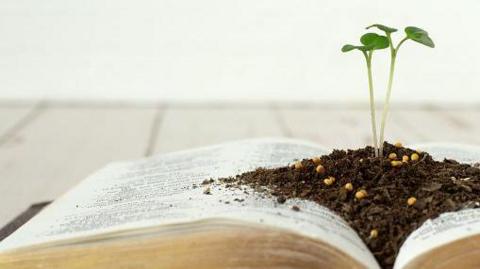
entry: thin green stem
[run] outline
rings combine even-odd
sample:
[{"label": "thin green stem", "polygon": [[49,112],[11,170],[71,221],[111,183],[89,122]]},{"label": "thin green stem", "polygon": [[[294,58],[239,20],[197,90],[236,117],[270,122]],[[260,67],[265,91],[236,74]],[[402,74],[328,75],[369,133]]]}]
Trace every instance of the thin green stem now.
[{"label": "thin green stem", "polygon": [[[395,53],[396,54],[397,54],[400,47],[405,41],[409,39],[408,37],[404,37],[398,44],[396,48],[394,49]],[[393,43],[391,43],[391,47],[393,48]]]},{"label": "thin green stem", "polygon": [[371,119],[373,140],[375,157],[378,157],[379,150],[378,149],[378,145],[377,134],[376,125],[375,106],[374,93],[373,82],[371,66],[371,61],[373,53],[373,51],[368,52],[370,53],[363,52],[366,59],[367,65],[368,79],[369,89],[370,107]]},{"label": "thin green stem", "polygon": [[388,116],[390,100],[393,81],[396,57],[396,53],[394,53],[391,58],[389,77],[386,96],[384,105],[382,115],[380,130],[379,151],[380,157],[384,156],[383,155],[384,134],[387,116]]},{"label": "thin green stem", "polygon": [[396,50],[396,48],[394,48],[393,43],[391,36],[391,33],[387,33],[387,36],[390,46],[389,45],[390,49],[391,55],[394,55]]},{"label": "thin green stem", "polygon": [[379,154],[382,158],[383,154],[384,134],[386,122],[389,110],[391,93],[395,68],[396,57],[400,47],[408,38],[406,37],[401,40],[395,48],[394,47],[391,38],[390,34],[387,35],[390,43],[391,54],[390,69],[386,95],[382,115],[380,130],[379,150]]}]

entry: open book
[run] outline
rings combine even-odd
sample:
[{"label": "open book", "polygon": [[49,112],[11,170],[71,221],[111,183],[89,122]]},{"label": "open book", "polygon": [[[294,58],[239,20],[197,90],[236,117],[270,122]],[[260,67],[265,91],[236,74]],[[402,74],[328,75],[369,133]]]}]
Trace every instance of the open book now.
[{"label": "open book", "polygon": [[[0,243],[0,268],[67,268],[71,269],[96,268],[200,268],[381,268],[355,231],[333,212],[312,202],[294,199],[280,205],[271,197],[252,191],[226,189],[219,185],[214,185],[207,196],[200,185],[205,179],[231,176],[260,167],[274,167],[286,165],[297,159],[327,154],[327,149],[309,142],[287,139],[255,139],[156,156],[135,161],[112,163],[86,179],[53,203]],[[406,240],[395,263],[395,269],[420,268],[480,268],[480,209],[467,209],[453,213],[447,213],[425,223]],[[479,148],[431,144],[420,147],[436,158],[448,157],[467,162],[480,160]],[[292,205],[300,205],[301,211],[290,210]]]}]

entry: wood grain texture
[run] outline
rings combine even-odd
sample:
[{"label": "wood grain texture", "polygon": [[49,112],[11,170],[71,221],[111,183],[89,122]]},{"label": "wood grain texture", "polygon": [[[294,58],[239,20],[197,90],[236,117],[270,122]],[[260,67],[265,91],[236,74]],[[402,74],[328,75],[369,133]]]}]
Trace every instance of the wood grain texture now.
[{"label": "wood grain texture", "polygon": [[[400,141],[406,144],[412,144],[426,142],[452,142],[472,144],[480,144],[480,127],[475,123],[480,121],[480,111],[469,109],[464,110],[452,109],[405,108],[392,110],[389,114],[385,132],[385,139],[392,142]],[[353,108],[331,109],[311,108],[280,108],[279,113],[291,137],[311,140],[331,148],[351,148],[361,147],[367,144],[372,144],[370,118],[369,111],[365,109]],[[377,111],[377,125],[380,125],[381,111]]]},{"label": "wood grain texture", "polygon": [[[318,143],[330,148],[354,148],[361,147],[367,144],[372,144],[370,113],[367,109],[349,108],[338,109],[304,108],[294,108],[292,109],[279,109],[280,116],[284,121],[292,137],[310,140]],[[391,141],[412,141],[411,136],[398,121],[393,120],[388,123],[385,134],[386,138]],[[398,117],[396,110],[390,117],[393,118]],[[380,111],[377,111],[377,117],[380,117]],[[378,125],[381,119],[377,119]]]},{"label": "wood grain texture", "polygon": [[26,104],[24,105],[0,106],[0,143],[8,139],[9,136],[15,132],[24,125],[27,124],[30,119],[35,116],[37,105],[35,104]]},{"label": "wood grain texture", "polygon": [[146,151],[151,125],[156,109],[101,108],[79,107],[73,108],[57,107],[46,107],[36,119],[14,134],[0,146],[0,205],[0,226],[7,222],[34,202],[55,199],[82,179],[111,161],[136,158],[142,157]]},{"label": "wood grain texture", "polygon": [[444,119],[449,127],[445,130],[439,130],[439,132],[442,132],[443,139],[447,141],[452,141],[460,143],[475,144],[480,144],[480,110],[464,109],[466,110],[446,110],[435,113],[436,116]]},{"label": "wood grain texture", "polygon": [[[258,137],[289,137],[309,140],[331,148],[353,148],[371,144],[371,133],[368,109],[357,106],[326,107],[316,106],[246,106],[241,104],[233,106],[190,105],[153,107],[85,105],[81,106],[7,106],[0,104],[0,136],[4,137],[0,144],[0,225],[4,224],[33,203],[56,198],[89,174],[111,161],[138,158],[145,155],[168,152],[234,140]],[[480,144],[480,110],[475,108],[461,109],[439,109],[428,107],[400,107],[391,111],[386,131],[386,139],[390,141],[401,141],[407,144],[426,142],[452,142],[472,144]]]},{"label": "wood grain texture", "polygon": [[159,128],[156,144],[154,152],[159,153],[168,152],[219,143],[232,140],[259,137],[284,136],[273,110],[269,108],[247,108],[209,107],[195,108],[171,108],[166,110]]}]

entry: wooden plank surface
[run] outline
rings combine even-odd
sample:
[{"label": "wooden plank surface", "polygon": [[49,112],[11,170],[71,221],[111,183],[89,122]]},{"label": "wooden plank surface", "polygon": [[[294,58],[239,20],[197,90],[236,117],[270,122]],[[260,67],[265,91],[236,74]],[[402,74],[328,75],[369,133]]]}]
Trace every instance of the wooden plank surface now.
[{"label": "wooden plank surface", "polygon": [[[429,142],[451,142],[471,144],[480,144],[480,127],[475,123],[480,121],[480,111],[472,109],[433,109],[409,108],[407,109],[393,109],[389,115],[385,131],[385,139],[391,142],[400,141],[405,144],[411,144]],[[366,109],[351,108],[335,109],[303,108],[280,108],[279,113],[291,137],[310,140],[331,148],[354,148],[361,147],[367,144],[372,144],[370,118],[370,112]],[[377,111],[377,125],[380,125],[381,111]]]},{"label": "wooden plank surface", "polygon": [[7,137],[14,133],[18,127],[20,129],[23,124],[27,124],[30,118],[34,117],[35,111],[38,105],[34,104],[28,104],[24,105],[0,106],[0,143],[8,138]]},{"label": "wooden plank surface", "polygon": [[[0,225],[4,224],[32,203],[55,198],[85,177],[110,161],[138,158],[145,155],[168,152],[240,139],[259,137],[290,137],[310,140],[331,148],[353,148],[371,144],[371,134],[368,108],[353,106],[327,107],[315,106],[296,106],[292,107],[267,105],[263,106],[212,106],[208,105],[148,107],[126,106],[90,106],[45,105],[7,106],[0,105],[0,148]],[[392,110],[386,130],[386,138],[390,141],[401,141],[407,144],[434,141],[480,144],[480,109],[460,109],[402,108]]]},{"label": "wooden plank surface", "polygon": [[88,175],[111,161],[136,158],[142,157],[147,150],[149,137],[151,132],[151,125],[157,110],[153,108],[144,109],[83,107],[45,107],[38,117],[23,128],[19,130],[0,146],[0,227],[32,203],[56,198]]},{"label": "wooden plank surface", "polygon": [[444,126],[440,126],[436,128],[437,133],[438,132],[441,139],[447,141],[453,141],[459,143],[476,144],[480,144],[480,110],[466,109],[459,109],[455,110],[441,110],[434,113],[436,117],[440,117],[447,121],[447,128]]},{"label": "wooden plank surface", "polygon": [[259,137],[277,137],[285,135],[280,127],[274,111],[270,108],[249,108],[207,107],[195,107],[191,108],[171,108],[166,110],[160,123],[154,153],[162,153],[202,146],[219,143],[232,140]]},{"label": "wooden plank surface", "polygon": [[[297,138],[310,140],[330,148],[356,148],[372,144],[372,135],[370,117],[370,113],[368,109],[348,108],[332,109],[310,108],[296,108],[290,109],[279,109],[279,112],[292,137]],[[414,141],[411,133],[405,131],[405,128],[394,118],[398,117],[396,110],[389,116],[395,120],[390,121],[386,127],[385,136],[389,141]],[[377,126],[380,122],[380,111],[377,111]]]},{"label": "wooden plank surface", "polygon": [[480,143],[480,128],[477,128],[475,121],[480,120],[480,114],[477,110],[467,109],[417,109],[419,108],[399,111],[393,115],[391,120],[395,122],[402,127],[402,132],[408,138],[404,140],[408,144],[430,142],[450,142],[470,144],[476,144]]}]

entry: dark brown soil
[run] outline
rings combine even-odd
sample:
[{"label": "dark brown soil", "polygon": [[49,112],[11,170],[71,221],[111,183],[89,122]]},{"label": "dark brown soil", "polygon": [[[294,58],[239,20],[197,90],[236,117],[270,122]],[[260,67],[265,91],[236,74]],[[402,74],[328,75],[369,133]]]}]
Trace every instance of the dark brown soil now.
[{"label": "dark brown soil", "polygon": [[[454,211],[467,208],[475,208],[480,206],[480,169],[468,164],[462,164],[455,161],[446,159],[442,162],[434,161],[429,154],[385,143],[384,158],[375,158],[371,147],[355,150],[334,150],[331,154],[317,158],[316,165],[312,159],[303,159],[300,165],[269,169],[260,168],[254,171],[245,173],[232,178],[221,180],[229,186],[249,185],[258,190],[265,189],[258,186],[267,187],[269,193],[277,197],[278,203],[283,203],[290,198],[300,198],[314,201],[333,210],[345,219],[358,233],[370,249],[383,268],[392,268],[396,256],[401,245],[409,234],[430,218],[434,218],[443,212]],[[419,159],[415,161],[400,162],[400,166],[393,167],[391,161],[387,156],[391,153],[396,153],[398,162],[405,155],[411,157],[414,153],[418,154]],[[356,192],[365,190],[366,197],[360,199],[356,198]],[[324,174],[316,172],[317,163],[325,168]],[[329,177],[334,177],[335,181],[331,185],[327,185],[324,180]],[[354,188],[349,192],[345,187],[350,182]],[[413,196],[416,200],[411,206],[407,201]],[[297,207],[293,210],[302,210]]]}]

